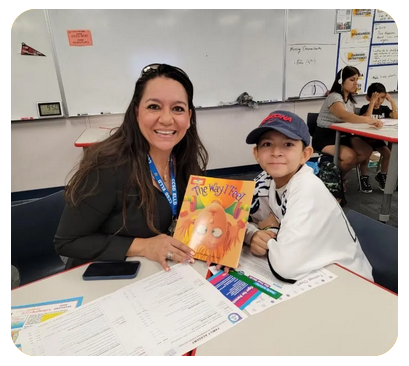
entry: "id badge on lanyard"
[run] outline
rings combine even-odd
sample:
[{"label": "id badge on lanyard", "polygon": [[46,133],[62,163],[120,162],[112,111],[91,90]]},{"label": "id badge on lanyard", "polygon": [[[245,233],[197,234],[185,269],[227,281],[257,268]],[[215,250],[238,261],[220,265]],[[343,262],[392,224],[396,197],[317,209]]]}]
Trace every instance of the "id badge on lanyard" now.
[{"label": "id badge on lanyard", "polygon": [[168,201],[170,205],[172,212],[172,221],[170,225],[168,230],[171,236],[173,236],[175,230],[177,219],[177,208],[178,200],[177,193],[176,182],[174,174],[173,163],[172,157],[169,158],[170,165],[171,187],[171,195],[165,185],[159,173],[158,172],[156,167],[149,154],[148,155],[148,161],[151,172],[158,185],[164,194]]}]

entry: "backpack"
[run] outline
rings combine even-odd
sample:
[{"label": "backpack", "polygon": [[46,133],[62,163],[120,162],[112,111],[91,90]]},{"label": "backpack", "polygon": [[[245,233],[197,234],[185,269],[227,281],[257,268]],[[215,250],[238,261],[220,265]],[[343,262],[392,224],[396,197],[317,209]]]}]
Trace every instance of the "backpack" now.
[{"label": "backpack", "polygon": [[340,169],[332,162],[327,160],[321,160],[321,156],[317,161],[310,161],[306,164],[313,168],[314,173],[317,177],[321,179],[324,184],[335,198],[336,198],[341,207],[347,203],[344,193]]}]

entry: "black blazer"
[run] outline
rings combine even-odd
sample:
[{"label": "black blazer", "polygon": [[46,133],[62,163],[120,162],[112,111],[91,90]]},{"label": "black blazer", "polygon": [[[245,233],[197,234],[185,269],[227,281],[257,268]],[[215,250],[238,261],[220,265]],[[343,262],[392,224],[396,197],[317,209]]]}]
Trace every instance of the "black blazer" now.
[{"label": "black blazer", "polygon": [[[58,254],[69,257],[66,268],[71,268],[92,261],[115,260],[125,260],[127,252],[134,238],[148,238],[157,235],[149,229],[143,210],[138,208],[140,201],[136,187],[132,188],[128,194],[127,215],[126,224],[123,228],[122,210],[123,206],[123,188],[127,178],[125,166],[116,169],[112,168],[96,170],[91,173],[86,183],[87,187],[93,187],[98,180],[98,186],[95,194],[86,198],[76,207],[72,207],[66,204],[54,239],[55,248]],[[154,214],[154,223],[161,233],[167,233],[172,220],[172,213],[170,205],[162,191],[155,189],[156,206]],[[183,200],[186,184],[180,177],[176,176],[176,180],[178,192],[178,212]]]}]

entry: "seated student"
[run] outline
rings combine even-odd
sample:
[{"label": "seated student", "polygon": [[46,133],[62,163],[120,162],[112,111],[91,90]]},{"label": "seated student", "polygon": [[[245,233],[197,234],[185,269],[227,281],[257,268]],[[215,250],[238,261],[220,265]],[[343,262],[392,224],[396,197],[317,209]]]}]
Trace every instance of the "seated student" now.
[{"label": "seated student", "polygon": [[[370,102],[369,103],[361,107],[360,114],[366,116],[374,118],[393,118],[398,119],[398,108],[391,96],[387,93],[384,85],[380,83],[373,83],[368,87],[366,99]],[[375,176],[375,180],[378,182],[380,190],[384,191],[389,163],[390,157],[390,150],[384,141],[382,140],[360,137],[370,145],[373,150],[377,150],[382,157],[380,165],[380,172]],[[360,175],[361,183],[361,190],[366,193],[372,192],[372,188],[369,181],[368,168],[369,159],[360,164],[361,177]],[[382,105],[385,99],[391,104],[392,110],[387,106]]]},{"label": "seated student", "polygon": [[[325,100],[318,115],[317,126],[312,142],[313,147],[317,150],[333,156],[335,152],[335,139],[336,131],[329,128],[330,124],[343,122],[360,123],[366,123],[378,127],[382,127],[382,122],[367,116],[359,116],[354,113],[354,108],[355,100],[353,96],[356,92],[358,83],[359,70],[354,67],[347,66],[338,72],[329,94]],[[344,183],[346,174],[359,163],[368,160],[372,152],[371,147],[359,137],[344,133],[341,135],[339,159],[339,165]]]},{"label": "seated student", "polygon": [[250,245],[251,252],[256,255],[267,255],[271,271],[278,279],[292,283],[302,278],[311,272],[333,263],[337,263],[372,281],[372,268],[362,250],[359,242],[342,209],[324,184],[313,172],[312,168],[305,164],[314,152],[310,145],[310,137],[306,123],[294,113],[279,110],[273,112],[262,121],[259,127],[253,130],[247,137],[246,142],[250,144],[256,144],[253,151],[255,158],[264,171],[256,178],[255,190],[245,237],[245,243]]}]

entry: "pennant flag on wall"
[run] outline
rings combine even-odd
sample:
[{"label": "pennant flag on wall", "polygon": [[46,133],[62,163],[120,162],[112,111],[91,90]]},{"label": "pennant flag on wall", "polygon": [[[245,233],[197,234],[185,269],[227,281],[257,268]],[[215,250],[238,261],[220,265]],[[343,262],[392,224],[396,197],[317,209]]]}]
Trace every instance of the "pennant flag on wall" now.
[{"label": "pennant flag on wall", "polygon": [[21,55],[42,56],[46,56],[44,54],[27,45],[23,42],[22,44],[21,51]]}]

